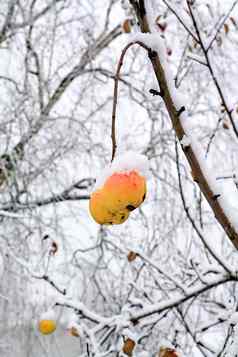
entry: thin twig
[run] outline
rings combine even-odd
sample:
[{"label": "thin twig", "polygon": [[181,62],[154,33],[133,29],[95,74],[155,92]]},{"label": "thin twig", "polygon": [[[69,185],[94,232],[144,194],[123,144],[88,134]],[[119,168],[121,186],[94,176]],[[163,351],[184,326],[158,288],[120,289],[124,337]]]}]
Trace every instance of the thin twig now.
[{"label": "thin twig", "polygon": [[66,294],[66,290],[64,289],[59,288],[54,282],[54,281],[50,279],[48,275],[45,275],[41,276],[33,276],[33,278],[37,279],[41,279],[47,282],[48,283],[54,288],[61,294],[65,296]]},{"label": "thin twig", "polygon": [[123,64],[124,58],[128,49],[132,46],[136,44],[142,47],[148,51],[151,50],[145,44],[139,41],[135,41],[130,43],[125,46],[121,54],[118,64],[115,76],[114,87],[113,101],[112,118],[111,132],[112,148],[112,153],[111,162],[112,162],[115,156],[116,151],[117,147],[116,138],[116,112],[118,96],[118,86],[121,68]]},{"label": "thin twig", "polygon": [[203,42],[201,34],[197,24],[196,18],[195,17],[189,0],[187,0],[187,4],[191,18],[193,22],[193,25],[195,29],[197,36],[199,40],[199,44],[205,57],[207,65],[215,86],[217,90],[221,100],[221,102],[228,116],[232,126],[234,132],[237,138],[238,138],[238,131],[232,117],[232,110],[230,110],[226,101],[223,93],[219,83],[212,67],[208,52],[210,51],[208,51],[211,46],[210,45],[207,49],[205,46]]},{"label": "thin twig", "polygon": [[218,34],[223,27],[225,23],[229,17],[231,13],[237,4],[238,2],[238,0],[236,0],[232,5],[230,9],[227,13],[223,18],[216,30],[215,33],[212,38],[209,44],[206,49],[207,53],[209,51],[217,37]]},{"label": "thin twig", "polygon": [[226,264],[225,262],[219,255],[215,253],[213,248],[210,245],[207,240],[203,235],[199,228],[197,226],[194,220],[191,215],[188,207],[187,207],[183,189],[182,184],[180,168],[179,163],[179,154],[177,145],[177,141],[175,138],[175,143],[176,163],[178,175],[179,186],[180,194],[185,213],[195,231],[202,242],[204,246],[219,265],[221,265],[226,272],[230,274],[232,274],[232,273],[229,268]]},{"label": "thin twig", "polygon": [[175,16],[184,28],[194,40],[197,44],[199,42],[198,38],[196,36],[189,28],[179,15],[178,15],[176,11],[167,1],[168,0],[162,0],[168,8]]}]

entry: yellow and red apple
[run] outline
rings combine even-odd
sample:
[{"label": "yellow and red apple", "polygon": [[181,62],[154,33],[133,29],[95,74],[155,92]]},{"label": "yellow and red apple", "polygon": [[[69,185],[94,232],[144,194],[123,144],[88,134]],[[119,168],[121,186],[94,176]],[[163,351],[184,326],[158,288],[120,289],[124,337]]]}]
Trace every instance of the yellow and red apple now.
[{"label": "yellow and red apple", "polygon": [[126,172],[116,172],[114,173],[106,179],[102,187],[91,194],[89,205],[90,212],[95,221],[100,224],[120,224],[126,221],[129,216],[130,212],[140,206],[140,204],[144,201],[146,194],[146,182],[145,177],[141,175],[135,170],[133,170]]},{"label": "yellow and red apple", "polygon": [[146,185],[145,178],[135,171],[123,173],[115,173],[110,176],[106,181],[103,188],[106,193],[108,199],[107,204],[108,206],[117,210],[126,209],[129,211],[131,211],[138,207],[143,201],[145,197],[146,193]]}]

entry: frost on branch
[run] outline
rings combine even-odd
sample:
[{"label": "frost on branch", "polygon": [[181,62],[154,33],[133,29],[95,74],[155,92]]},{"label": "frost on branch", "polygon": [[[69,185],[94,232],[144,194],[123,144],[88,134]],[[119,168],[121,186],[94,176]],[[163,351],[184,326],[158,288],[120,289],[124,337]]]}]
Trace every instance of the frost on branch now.
[{"label": "frost on branch", "polygon": [[[233,327],[230,339],[230,344],[229,342],[225,350],[223,357],[237,357],[238,353],[238,326],[237,324],[235,325],[237,326]],[[235,319],[236,320],[236,324],[237,322],[237,315]]]},{"label": "frost on branch", "polygon": [[4,271],[4,261],[1,251],[0,253],[0,278],[2,278]]}]

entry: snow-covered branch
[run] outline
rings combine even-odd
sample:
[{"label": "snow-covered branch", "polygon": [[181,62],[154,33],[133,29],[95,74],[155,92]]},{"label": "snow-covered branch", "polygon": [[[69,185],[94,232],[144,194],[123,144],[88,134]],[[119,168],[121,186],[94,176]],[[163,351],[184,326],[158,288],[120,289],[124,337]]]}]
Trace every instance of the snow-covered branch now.
[{"label": "snow-covered branch", "polygon": [[[208,168],[205,161],[205,156],[202,149],[197,140],[193,136],[187,123],[187,113],[182,99],[175,88],[173,80],[170,73],[170,70],[165,60],[166,57],[163,50],[163,44],[162,39],[157,33],[157,40],[154,44],[154,46],[148,54],[150,60],[161,91],[163,100],[166,107],[174,129],[180,142],[187,135],[190,139],[191,144],[188,146],[182,146],[183,151],[189,163],[195,180],[199,186],[200,189],[206,198],[217,220],[223,228],[229,238],[236,248],[238,247],[237,219],[233,217],[231,208],[229,208],[229,203],[226,198],[218,189],[212,174]],[[140,1],[142,11],[138,17],[139,24],[142,32],[147,33],[151,32],[150,26],[145,8],[144,1]],[[145,37],[143,42],[147,44]],[[152,34],[154,40],[155,34]]]}]

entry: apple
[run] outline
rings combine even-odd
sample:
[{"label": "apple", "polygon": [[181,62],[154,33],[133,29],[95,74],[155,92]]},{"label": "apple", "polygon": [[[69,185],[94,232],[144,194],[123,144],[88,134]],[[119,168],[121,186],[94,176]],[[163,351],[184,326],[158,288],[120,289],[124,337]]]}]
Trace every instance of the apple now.
[{"label": "apple", "polygon": [[56,322],[54,320],[48,319],[43,319],[39,321],[38,328],[41,333],[45,335],[47,335],[53,333],[56,329]]},{"label": "apple", "polygon": [[90,212],[93,218],[97,223],[102,224],[110,225],[111,224],[120,224],[126,221],[129,216],[129,213],[127,209],[121,210],[111,209],[108,206],[107,202],[108,196],[103,189],[99,189],[93,193],[92,194],[90,198],[89,207]]},{"label": "apple", "polygon": [[137,208],[144,201],[146,194],[146,181],[144,177],[139,174],[136,170],[134,170],[127,172],[116,172],[112,174],[107,178],[102,187],[93,192],[90,197],[89,208],[91,215],[96,222],[100,224],[119,224],[123,223],[128,219],[130,212]]},{"label": "apple", "polygon": [[146,194],[146,182],[144,177],[140,175],[137,171],[133,170],[133,171],[122,173],[121,172],[112,174],[106,181],[103,188],[105,192],[107,199],[107,206],[118,211],[123,210],[128,210],[129,212],[137,208],[144,201]]}]

